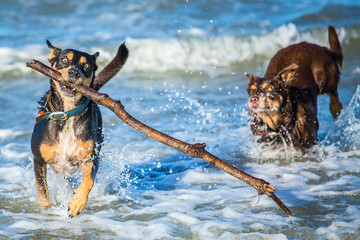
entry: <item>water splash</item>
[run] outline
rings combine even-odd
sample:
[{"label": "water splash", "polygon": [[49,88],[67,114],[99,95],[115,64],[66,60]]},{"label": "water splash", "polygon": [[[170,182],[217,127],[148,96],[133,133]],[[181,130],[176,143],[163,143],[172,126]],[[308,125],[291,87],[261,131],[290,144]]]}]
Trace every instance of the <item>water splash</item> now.
[{"label": "water splash", "polygon": [[356,92],[353,96],[348,107],[342,112],[338,119],[333,126],[328,132],[323,142],[324,146],[334,145],[340,150],[344,152],[350,152],[358,156],[360,155],[360,140],[359,136],[360,128],[360,85],[359,85]]}]

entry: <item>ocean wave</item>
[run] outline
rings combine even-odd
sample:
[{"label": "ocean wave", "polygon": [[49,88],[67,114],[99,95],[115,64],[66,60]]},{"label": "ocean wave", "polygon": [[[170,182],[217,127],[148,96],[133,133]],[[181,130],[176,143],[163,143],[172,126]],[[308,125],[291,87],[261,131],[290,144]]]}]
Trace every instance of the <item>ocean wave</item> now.
[{"label": "ocean wave", "polygon": [[[129,58],[122,71],[126,73],[143,72],[189,71],[202,71],[207,72],[211,71],[215,68],[231,68],[231,66],[260,57],[268,60],[279,49],[300,41],[307,41],[316,43],[327,46],[327,29],[314,29],[303,32],[299,30],[295,24],[290,23],[281,26],[268,33],[260,35],[236,36],[222,36],[206,38],[202,38],[197,36],[191,36],[167,39],[148,38],[144,39],[135,39],[130,37],[125,40],[127,46],[130,52]],[[25,63],[33,58],[47,63],[48,50],[45,44],[41,45],[30,45],[17,49],[5,47],[0,48],[0,64],[2,67],[0,71],[0,77],[5,78],[26,76],[36,74],[32,70],[26,67]],[[91,53],[99,51],[100,55],[98,62],[101,69],[106,63],[110,61],[116,52],[116,47],[110,49],[94,47],[90,49],[81,50]],[[349,39],[359,39],[360,32],[353,28],[349,29],[339,28],[338,32],[341,43]],[[76,48],[76,46],[62,46],[58,43],[54,43],[55,46],[62,47]]]}]

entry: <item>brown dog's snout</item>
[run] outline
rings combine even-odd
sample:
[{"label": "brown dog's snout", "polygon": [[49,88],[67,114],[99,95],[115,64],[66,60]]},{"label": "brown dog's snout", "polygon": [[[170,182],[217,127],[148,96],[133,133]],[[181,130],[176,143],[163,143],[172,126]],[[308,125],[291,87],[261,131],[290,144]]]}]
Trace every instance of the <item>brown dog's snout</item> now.
[{"label": "brown dog's snout", "polygon": [[81,75],[79,70],[75,68],[71,68],[70,70],[69,68],[68,75],[70,79],[75,80],[79,79]]},{"label": "brown dog's snout", "polygon": [[252,108],[257,108],[259,105],[259,97],[257,96],[251,96],[249,100],[249,106]]},{"label": "brown dog's snout", "polygon": [[255,103],[259,101],[259,97],[257,96],[252,96],[251,98],[250,96],[250,101],[251,103]]}]

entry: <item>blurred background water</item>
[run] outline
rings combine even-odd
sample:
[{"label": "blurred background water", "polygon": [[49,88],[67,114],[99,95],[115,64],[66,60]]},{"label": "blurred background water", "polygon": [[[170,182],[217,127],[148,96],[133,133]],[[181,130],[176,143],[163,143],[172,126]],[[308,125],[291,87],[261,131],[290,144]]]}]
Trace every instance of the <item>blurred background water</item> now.
[{"label": "blurred background water", "polygon": [[[67,1],[1,0],[0,17],[0,125],[0,239],[9,239],[357,239],[360,234],[360,142],[359,138],[360,122],[360,2],[353,0],[315,1],[311,0],[295,1],[202,0],[116,1]],[[100,52],[98,60],[100,70],[114,56],[119,45],[125,41],[130,51],[130,56],[122,71],[100,90],[121,101],[127,111],[141,121],[159,130],[190,143],[206,142],[208,150],[231,164],[271,183],[276,189],[277,194],[293,211],[294,217],[287,217],[267,196],[258,197],[255,190],[200,159],[189,157],[142,135],[121,122],[113,113],[102,107],[105,139],[100,169],[86,208],[80,216],[70,219],[67,213],[67,205],[74,189],[82,178],[79,172],[69,181],[55,175],[50,169],[48,178],[50,198],[54,205],[48,209],[39,209],[37,205],[30,141],[38,100],[49,87],[49,79],[25,67],[26,62],[34,58],[46,62],[49,51],[45,43],[47,38],[58,48],[72,48],[91,53]],[[291,151],[269,151],[254,143],[248,125],[247,113],[246,72],[263,76],[270,58],[281,48],[301,40],[328,46],[327,25],[335,25],[343,48],[344,60],[339,92],[345,110],[335,122],[328,109],[329,99],[325,96],[319,96],[319,144],[304,156]]]}]

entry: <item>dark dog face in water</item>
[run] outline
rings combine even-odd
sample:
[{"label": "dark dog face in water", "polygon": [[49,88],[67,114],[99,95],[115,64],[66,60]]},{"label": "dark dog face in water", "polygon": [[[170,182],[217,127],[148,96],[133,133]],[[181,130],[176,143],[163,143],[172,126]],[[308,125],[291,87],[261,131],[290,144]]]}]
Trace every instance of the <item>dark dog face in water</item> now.
[{"label": "dark dog face in water", "polygon": [[256,129],[256,133],[259,135],[268,129],[275,131],[278,127],[283,109],[286,104],[287,97],[288,91],[288,87],[292,80],[294,75],[295,70],[299,67],[297,66],[299,65],[293,64],[279,72],[277,76],[272,78],[263,78],[255,76],[248,74],[248,86],[247,91],[249,95],[248,103],[250,115],[258,118]]},{"label": "dark dog face in water", "polygon": [[[86,53],[71,49],[62,50],[51,45],[50,41],[46,41],[51,52],[50,53],[48,59],[52,67],[57,70],[61,73],[64,80],[80,85],[90,86],[94,77],[94,74],[97,69],[96,59],[99,55],[98,52],[93,55],[90,55]],[[74,97],[78,94],[72,90],[67,88],[54,80],[55,87],[58,92],[64,97]],[[80,96],[80,94],[77,95]]]}]

